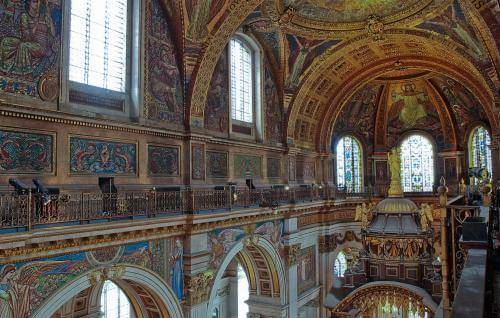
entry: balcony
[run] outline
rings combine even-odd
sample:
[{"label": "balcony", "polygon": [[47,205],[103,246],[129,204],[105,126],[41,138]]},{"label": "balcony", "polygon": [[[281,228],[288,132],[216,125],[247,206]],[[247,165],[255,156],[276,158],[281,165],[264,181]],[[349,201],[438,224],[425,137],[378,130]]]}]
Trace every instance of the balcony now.
[{"label": "balcony", "polygon": [[0,194],[0,233],[6,233],[28,231],[32,229],[54,226],[84,224],[170,216],[186,214],[200,214],[258,207],[276,209],[282,205],[299,204],[308,202],[349,200],[351,198],[369,198],[380,195],[378,189],[366,188],[359,192],[353,193],[340,188],[317,185],[313,186],[308,185],[299,187],[278,186],[257,189],[239,188],[228,186],[212,189],[157,189],[153,188],[147,191],[130,191],[115,193],[89,192],[71,192],[52,195],[44,195],[27,190],[24,194]]}]

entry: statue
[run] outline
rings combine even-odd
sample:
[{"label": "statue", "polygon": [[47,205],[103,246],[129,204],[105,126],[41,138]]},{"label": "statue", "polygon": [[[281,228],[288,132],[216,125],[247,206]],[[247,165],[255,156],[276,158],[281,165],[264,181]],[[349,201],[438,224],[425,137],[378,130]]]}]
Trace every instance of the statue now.
[{"label": "statue", "polygon": [[433,207],[426,203],[421,204],[420,219],[421,227],[422,231],[426,232],[432,224],[433,220]]},{"label": "statue", "polygon": [[368,225],[368,223],[371,218],[371,217],[373,206],[374,205],[370,203],[368,206],[366,203],[361,204],[363,205],[358,205],[356,208],[355,217],[355,221],[361,221],[361,227],[362,229],[366,229]]},{"label": "statue", "polygon": [[461,195],[465,195],[467,191],[467,184],[466,186],[465,182],[463,178],[461,178],[459,186],[459,194]]},{"label": "statue", "polygon": [[393,148],[388,154],[388,161],[390,170],[391,178],[391,182],[389,190],[389,197],[398,197],[402,196],[403,192],[401,185],[401,152],[399,148]]}]

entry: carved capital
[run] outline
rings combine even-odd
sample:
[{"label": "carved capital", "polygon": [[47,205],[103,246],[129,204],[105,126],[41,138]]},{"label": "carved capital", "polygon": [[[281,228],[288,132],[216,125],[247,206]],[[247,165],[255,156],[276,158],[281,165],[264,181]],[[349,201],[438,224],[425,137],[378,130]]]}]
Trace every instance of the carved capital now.
[{"label": "carved capital", "polygon": [[205,271],[207,272],[200,273],[194,276],[186,278],[186,285],[188,293],[186,300],[189,305],[199,304],[207,300],[209,295],[210,287],[213,283],[214,277],[212,271]]},{"label": "carved capital", "polygon": [[300,244],[293,244],[295,245],[285,246],[284,248],[285,258],[285,262],[287,267],[290,267],[297,264],[298,254],[300,250]]}]

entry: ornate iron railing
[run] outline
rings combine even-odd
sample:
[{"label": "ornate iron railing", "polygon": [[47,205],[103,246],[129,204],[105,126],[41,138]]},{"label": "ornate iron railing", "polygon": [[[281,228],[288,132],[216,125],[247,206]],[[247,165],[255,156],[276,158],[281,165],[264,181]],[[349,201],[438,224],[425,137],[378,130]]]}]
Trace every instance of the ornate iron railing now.
[{"label": "ornate iron railing", "polygon": [[61,224],[77,224],[116,220],[128,218],[143,218],[164,215],[175,215],[187,213],[201,213],[215,211],[224,211],[241,208],[256,207],[265,207],[276,208],[284,204],[296,204],[324,200],[341,200],[351,197],[360,197],[367,198],[374,195],[373,189],[367,188],[360,192],[352,193],[341,188],[313,185],[294,187],[282,186],[271,188],[252,189],[227,186],[220,190],[210,189],[185,189],[162,192],[156,190],[112,193],[91,192],[79,193],[72,192],[46,196],[30,192],[23,194],[0,194],[0,230],[11,229],[28,230],[34,227]]}]

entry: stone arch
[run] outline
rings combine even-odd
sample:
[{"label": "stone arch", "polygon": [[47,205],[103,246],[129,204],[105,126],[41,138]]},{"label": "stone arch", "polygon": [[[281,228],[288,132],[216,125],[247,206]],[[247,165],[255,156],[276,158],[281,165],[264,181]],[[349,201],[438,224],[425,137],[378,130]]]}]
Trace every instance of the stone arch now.
[{"label": "stone arch", "polygon": [[[146,269],[141,268],[131,265],[119,264],[112,267],[102,267],[83,274],[58,289],[54,294],[44,301],[42,305],[32,314],[32,318],[43,318],[50,317],[57,312],[59,308],[81,292],[94,286],[93,291],[100,291],[103,280],[110,280],[117,284],[129,297],[132,304],[140,301],[143,305],[147,303],[155,305],[154,311],[157,311],[160,317],[168,317],[183,318],[184,316],[180,304],[171,288],[156,274]],[[153,311],[145,306],[141,306],[141,310],[137,313],[139,317],[149,317],[144,314]],[[130,297],[132,290],[137,297]],[[149,297],[149,300],[144,297]]]},{"label": "stone arch", "polygon": [[410,298],[421,304],[419,305],[432,313],[432,314],[436,313],[438,306],[427,292],[421,288],[416,286],[400,282],[386,281],[380,282],[370,282],[354,290],[341,300],[337,302],[332,309],[331,307],[332,317],[336,317],[334,313],[343,313],[348,312],[359,304],[364,305],[371,303],[367,301],[363,302],[362,300],[366,298],[373,299],[378,296],[380,297],[384,297],[389,294],[394,295],[401,295],[401,297]]},{"label": "stone arch", "polygon": [[[236,243],[227,253],[221,263],[214,277],[214,282],[209,295],[207,313],[207,318],[211,318],[214,307],[214,302],[218,289],[220,288],[221,280],[228,266],[235,258],[241,261],[247,272],[251,290],[254,283],[255,285],[257,294],[274,298],[278,298],[282,308],[287,302],[285,274],[285,269],[284,264],[278,250],[269,240],[262,236],[258,235],[254,235],[245,237]],[[262,283],[271,285],[270,294],[261,287],[264,287]],[[267,281],[265,278],[271,278]]]},{"label": "stone arch", "polygon": [[327,279],[325,288],[327,292],[332,288],[335,279],[333,275],[333,269],[335,265],[334,263],[337,257],[340,252],[347,248],[355,248],[360,250],[361,251],[363,247],[362,243],[359,241],[354,240],[350,241],[346,241],[342,244],[337,246],[334,251],[333,251],[328,255],[327,266],[328,273],[326,277]]}]

